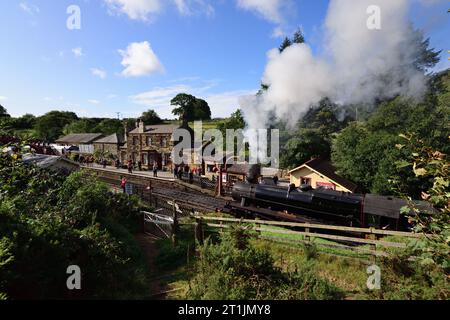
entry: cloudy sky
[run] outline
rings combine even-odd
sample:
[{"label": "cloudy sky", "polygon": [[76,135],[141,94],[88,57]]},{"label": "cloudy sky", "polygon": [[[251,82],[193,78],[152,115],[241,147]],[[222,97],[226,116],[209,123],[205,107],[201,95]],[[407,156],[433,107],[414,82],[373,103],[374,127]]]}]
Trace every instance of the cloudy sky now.
[{"label": "cloudy sky", "polygon": [[[267,52],[280,44],[283,36],[299,27],[303,29],[307,40],[315,53],[323,50],[323,27],[329,0],[69,0],[9,0],[0,2],[0,37],[2,45],[0,52],[0,102],[14,117],[29,113],[40,115],[51,110],[68,110],[77,112],[81,116],[117,117],[117,111],[124,117],[133,117],[150,108],[154,109],[163,117],[172,118],[169,102],[177,93],[184,92],[206,99],[212,108],[214,118],[228,116],[239,107],[238,97],[254,94],[258,89],[267,61]],[[437,69],[449,68],[448,53],[450,46],[450,18],[446,1],[434,0],[413,0],[410,16],[415,26],[423,29],[436,49],[443,50],[442,60]],[[69,19],[75,11],[71,5],[79,6],[81,17],[81,29],[69,29],[66,20],[76,25],[76,20]]]}]

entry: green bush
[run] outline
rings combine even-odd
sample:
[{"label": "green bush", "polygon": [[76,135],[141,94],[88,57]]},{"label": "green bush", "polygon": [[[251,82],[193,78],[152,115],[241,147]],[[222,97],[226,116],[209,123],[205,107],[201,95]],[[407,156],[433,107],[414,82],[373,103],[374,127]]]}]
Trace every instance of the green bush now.
[{"label": "green bush", "polygon": [[418,261],[411,261],[408,259],[409,255],[398,254],[387,258],[383,258],[380,263],[381,271],[381,290],[366,291],[366,298],[371,299],[394,300],[447,300],[450,296],[450,285],[446,276],[439,267],[431,265],[424,266]]},{"label": "green bush", "polygon": [[[86,299],[109,298],[139,298],[146,297],[148,292],[147,267],[141,250],[133,236],[138,227],[138,203],[135,198],[111,193],[106,186],[91,176],[86,176],[82,173],[75,173],[68,177],[58,176],[41,169],[18,162],[13,162],[6,155],[0,155],[0,176],[3,180],[0,191],[0,299],[50,299],[81,298]],[[82,290],[78,292],[71,292],[66,289],[67,269],[71,264],[80,266],[82,273]]]},{"label": "green bush", "polygon": [[276,266],[272,257],[268,251],[254,248],[248,241],[251,235],[241,229],[235,229],[224,235],[220,243],[214,245],[209,239],[199,251],[200,256],[196,264],[195,275],[190,284],[190,288],[187,295],[188,299],[203,299],[208,300],[212,299],[225,300],[297,300],[340,299],[344,296],[341,291],[331,284],[317,276],[313,270],[311,265],[305,264],[295,273],[286,273]]}]

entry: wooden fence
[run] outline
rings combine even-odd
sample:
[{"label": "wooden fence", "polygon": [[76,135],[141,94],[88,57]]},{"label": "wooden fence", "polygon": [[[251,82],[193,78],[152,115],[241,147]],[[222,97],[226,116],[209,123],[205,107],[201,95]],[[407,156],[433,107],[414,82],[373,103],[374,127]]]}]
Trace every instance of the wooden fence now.
[{"label": "wooden fence", "polygon": [[[226,229],[235,224],[246,226],[250,229],[258,233],[259,238],[274,241],[290,244],[307,243],[313,243],[319,246],[323,246],[338,249],[344,249],[363,254],[367,254],[377,256],[387,256],[386,250],[379,250],[382,248],[407,248],[407,243],[388,241],[382,239],[387,236],[396,236],[406,239],[419,238],[423,235],[413,233],[383,230],[371,228],[356,228],[339,226],[321,225],[305,223],[297,223],[270,221],[223,218],[204,216],[196,217],[195,237],[199,243],[203,243],[204,239],[204,231],[205,227],[216,229]],[[331,243],[314,242],[314,239],[320,239],[332,241]],[[370,248],[363,248],[364,244]]]}]

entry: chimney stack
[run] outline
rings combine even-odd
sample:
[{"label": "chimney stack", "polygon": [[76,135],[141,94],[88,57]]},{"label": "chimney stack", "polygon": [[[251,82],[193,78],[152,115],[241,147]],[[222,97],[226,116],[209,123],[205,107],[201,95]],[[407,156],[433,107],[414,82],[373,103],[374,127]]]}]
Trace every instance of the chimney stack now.
[{"label": "chimney stack", "polygon": [[137,128],[139,133],[144,133],[145,131],[145,125],[143,121],[139,118],[138,117],[136,124],[136,128]]},{"label": "chimney stack", "polygon": [[124,141],[126,144],[128,135],[129,130],[128,128],[128,124],[126,120],[123,121],[124,133]]}]

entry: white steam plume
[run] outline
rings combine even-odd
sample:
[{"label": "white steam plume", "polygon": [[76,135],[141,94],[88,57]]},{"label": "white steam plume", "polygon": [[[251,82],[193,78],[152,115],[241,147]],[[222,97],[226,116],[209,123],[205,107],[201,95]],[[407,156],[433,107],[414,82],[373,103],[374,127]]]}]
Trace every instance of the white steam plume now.
[{"label": "white steam plume", "polygon": [[[426,87],[425,75],[414,66],[420,43],[408,20],[409,0],[331,0],[325,23],[325,55],[315,56],[308,44],[294,44],[280,54],[277,48],[268,53],[268,61],[262,81],[270,88],[258,97],[242,97],[241,105],[250,129],[266,127],[270,113],[271,113],[293,125],[309,108],[327,97],[336,102],[345,103],[372,103],[377,98],[392,97],[398,94],[413,97],[421,97]],[[377,5],[381,10],[381,30],[370,30],[367,26],[367,21],[371,15],[367,13],[367,7]]]}]

